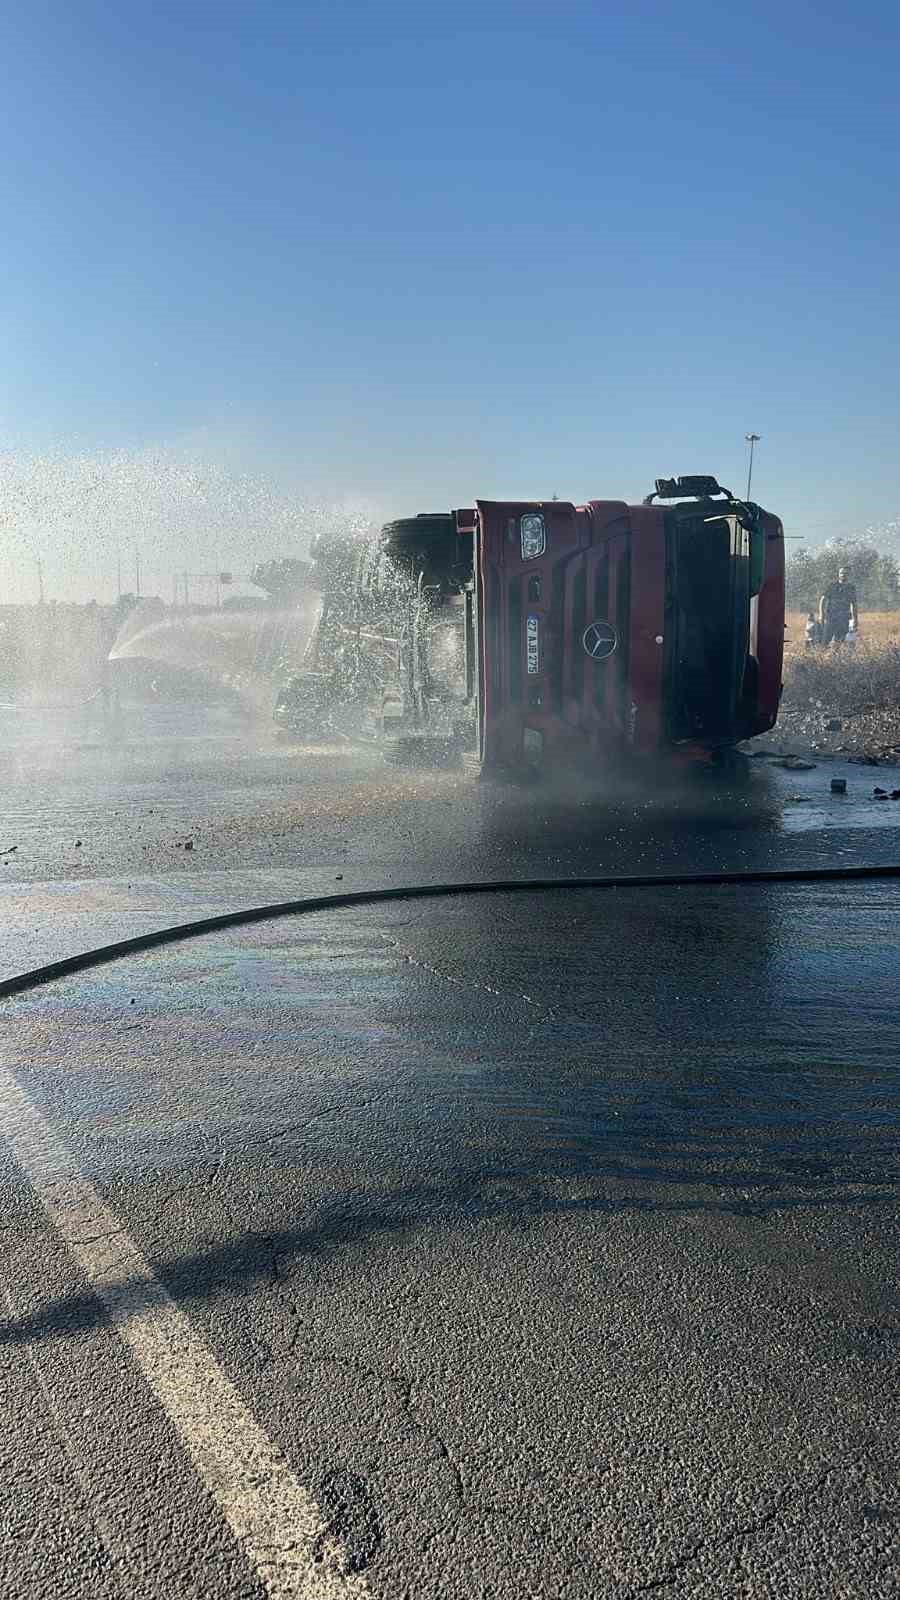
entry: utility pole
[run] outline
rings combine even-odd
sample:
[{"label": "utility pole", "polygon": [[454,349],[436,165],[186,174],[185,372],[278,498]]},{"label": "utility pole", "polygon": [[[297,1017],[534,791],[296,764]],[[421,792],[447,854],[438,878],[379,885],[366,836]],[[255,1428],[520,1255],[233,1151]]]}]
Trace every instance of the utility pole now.
[{"label": "utility pole", "polygon": [[121,551],[119,546],[117,546],[116,558],[117,568],[117,600],[121,602],[122,590],[122,578]]},{"label": "utility pole", "polygon": [[749,445],[749,458],[747,488],[747,493],[746,497],[749,502],[751,488],[755,442],[756,443],[760,441],[760,436],[752,432],[746,434],[745,438]]},{"label": "utility pole", "polygon": [[140,555],[137,545],[135,548],[135,593],[138,599],[141,595],[141,578]]},{"label": "utility pole", "polygon": [[37,557],[37,570],[39,590],[39,603],[42,607],[45,602],[45,597],[43,576],[42,563],[41,559]]}]

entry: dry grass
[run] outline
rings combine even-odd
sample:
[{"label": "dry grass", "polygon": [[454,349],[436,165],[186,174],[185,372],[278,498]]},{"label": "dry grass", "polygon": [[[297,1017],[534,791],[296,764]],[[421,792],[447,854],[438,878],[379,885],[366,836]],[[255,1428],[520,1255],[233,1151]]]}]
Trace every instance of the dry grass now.
[{"label": "dry grass", "polygon": [[860,643],[854,650],[795,650],[786,657],[784,703],[798,705],[820,703],[832,712],[850,714],[870,709],[900,707],[900,642],[882,645]]},{"label": "dry grass", "polygon": [[[785,733],[822,751],[830,748],[883,754],[900,748],[900,612],[862,614],[859,643],[853,648],[819,648],[807,651],[803,641],[806,613],[793,612],[787,615],[784,694],[778,727]],[[829,721],[840,722],[833,731],[828,728]]]},{"label": "dry grass", "polygon": [[862,617],[859,640],[855,647],[805,649],[803,634],[806,619],[803,613],[794,612],[787,615],[784,705],[806,705],[820,703],[832,712],[851,713],[883,707],[897,708],[900,704],[900,612],[872,613]]},{"label": "dry grass", "polygon": [[[872,612],[861,613],[860,642],[868,646],[881,646],[900,642],[900,611]],[[807,613],[799,611],[788,611],[785,618],[786,626],[785,642],[787,655],[804,648],[804,635]]]}]

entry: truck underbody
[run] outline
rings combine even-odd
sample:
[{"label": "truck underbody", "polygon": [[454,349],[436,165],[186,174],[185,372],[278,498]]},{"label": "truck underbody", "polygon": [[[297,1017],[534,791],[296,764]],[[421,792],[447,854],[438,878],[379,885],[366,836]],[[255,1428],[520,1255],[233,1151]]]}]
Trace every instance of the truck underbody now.
[{"label": "truck underbody", "polygon": [[387,526],[378,541],[322,539],[314,550],[314,580],[322,593],[322,612],[300,673],[294,675],[279,695],[275,721],[287,729],[310,736],[334,733],[383,740],[389,754],[431,756],[477,749],[477,674],[474,653],[473,539],[459,536],[453,514],[413,517]]}]

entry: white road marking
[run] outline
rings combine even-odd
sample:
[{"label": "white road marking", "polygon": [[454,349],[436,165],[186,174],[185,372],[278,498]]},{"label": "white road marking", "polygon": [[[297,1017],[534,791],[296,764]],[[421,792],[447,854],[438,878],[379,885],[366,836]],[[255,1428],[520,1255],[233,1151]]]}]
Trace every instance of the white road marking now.
[{"label": "white road marking", "polygon": [[359,1600],[370,1593],[363,1577],[340,1571],[340,1550],[332,1543],[333,1565],[314,1560],[325,1531],[325,1519],[311,1494],[296,1479],[284,1458],[247,1409],[235,1389],[99,1194],[77,1169],[65,1147],[28,1098],[13,1074],[0,1066],[0,1127],[50,1220],[67,1245],[176,1430],[201,1480],[273,1600]]}]

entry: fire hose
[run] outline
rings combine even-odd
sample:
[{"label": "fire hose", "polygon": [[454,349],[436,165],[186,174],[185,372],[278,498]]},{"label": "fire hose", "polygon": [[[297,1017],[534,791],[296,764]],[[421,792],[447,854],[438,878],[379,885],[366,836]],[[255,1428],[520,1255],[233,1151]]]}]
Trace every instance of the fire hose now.
[{"label": "fire hose", "polygon": [[62,958],[0,981],[0,999],[8,998],[51,982],[130,956],[212,933],[280,918],[407,901],[505,894],[515,895],[565,891],[631,891],[740,885],[778,885],[809,882],[834,883],[900,879],[900,864],[798,868],[706,873],[507,880],[402,886],[307,897],[235,910],[144,933]]}]

